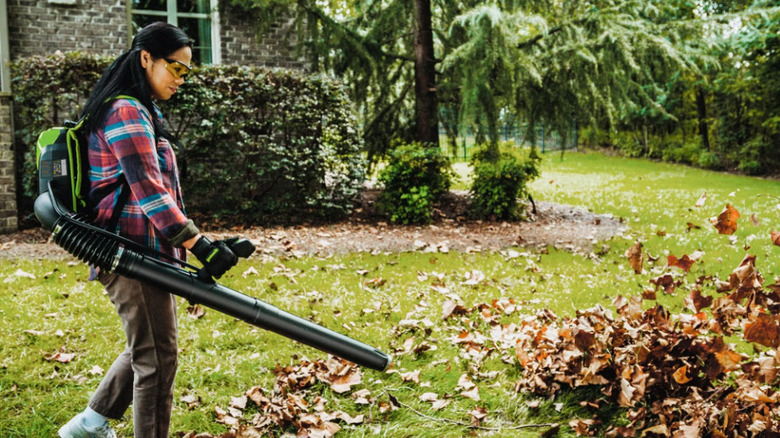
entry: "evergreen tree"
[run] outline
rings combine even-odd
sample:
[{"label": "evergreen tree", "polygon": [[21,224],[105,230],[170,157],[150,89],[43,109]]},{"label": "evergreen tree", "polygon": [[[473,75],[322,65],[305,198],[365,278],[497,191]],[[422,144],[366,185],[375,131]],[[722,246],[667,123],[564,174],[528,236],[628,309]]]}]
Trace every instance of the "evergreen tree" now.
[{"label": "evergreen tree", "polygon": [[[691,2],[680,0],[495,0],[488,2],[474,0],[232,0],[232,4],[255,13],[267,24],[280,14],[292,14],[298,18],[299,41],[314,70],[338,75],[348,84],[364,118],[364,134],[370,158],[382,156],[395,138],[438,144],[438,123],[447,131],[451,148],[462,127],[469,127],[497,149],[500,115],[508,112],[520,120],[564,132],[571,131],[574,122],[610,129],[621,126],[636,130],[646,138],[657,127],[676,119],[669,111],[677,100],[669,94],[669,86],[682,80],[703,80],[702,67],[717,68],[712,53],[718,39],[706,38],[728,25],[730,12],[744,7],[745,0]],[[707,132],[707,90],[705,81],[698,87],[700,132]],[[529,140],[533,140],[535,129],[528,129]]]}]

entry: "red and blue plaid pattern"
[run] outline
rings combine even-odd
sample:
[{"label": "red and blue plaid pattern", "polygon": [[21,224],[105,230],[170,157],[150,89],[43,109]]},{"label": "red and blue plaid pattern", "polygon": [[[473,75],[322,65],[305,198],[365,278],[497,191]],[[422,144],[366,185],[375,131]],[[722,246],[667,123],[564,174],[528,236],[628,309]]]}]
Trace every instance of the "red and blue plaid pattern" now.
[{"label": "red and blue plaid pattern", "polygon": [[[130,188],[130,194],[117,225],[117,230],[121,235],[146,246],[183,260],[186,252],[169,244],[168,239],[177,234],[188,221],[184,209],[175,156],[169,141],[161,137],[156,143],[151,114],[139,101],[128,99],[115,99],[101,128],[90,134],[88,141],[89,149],[89,161],[90,195],[116,184],[123,173]],[[98,202],[95,210],[96,224],[106,227],[109,223],[120,192],[118,188]],[[155,107],[158,116],[163,119],[159,109]]]}]

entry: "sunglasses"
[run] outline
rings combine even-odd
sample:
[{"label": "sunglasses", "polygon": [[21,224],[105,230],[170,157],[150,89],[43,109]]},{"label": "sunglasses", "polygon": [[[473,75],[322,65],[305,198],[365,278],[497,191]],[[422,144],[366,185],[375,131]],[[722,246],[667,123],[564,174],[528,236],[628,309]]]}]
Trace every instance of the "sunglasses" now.
[{"label": "sunglasses", "polygon": [[185,80],[190,73],[193,67],[187,65],[180,61],[172,60],[164,58],[164,60],[166,63],[165,68],[177,79],[181,79]]}]

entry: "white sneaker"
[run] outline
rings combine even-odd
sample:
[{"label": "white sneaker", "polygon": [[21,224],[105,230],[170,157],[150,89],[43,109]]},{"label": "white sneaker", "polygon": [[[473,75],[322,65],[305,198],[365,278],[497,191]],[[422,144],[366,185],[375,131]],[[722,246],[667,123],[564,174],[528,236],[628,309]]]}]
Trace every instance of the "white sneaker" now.
[{"label": "white sneaker", "polygon": [[116,435],[113,429],[109,426],[107,422],[100,426],[93,428],[86,427],[83,423],[83,414],[79,413],[66,424],[59,429],[58,433],[60,438],[116,438]]}]

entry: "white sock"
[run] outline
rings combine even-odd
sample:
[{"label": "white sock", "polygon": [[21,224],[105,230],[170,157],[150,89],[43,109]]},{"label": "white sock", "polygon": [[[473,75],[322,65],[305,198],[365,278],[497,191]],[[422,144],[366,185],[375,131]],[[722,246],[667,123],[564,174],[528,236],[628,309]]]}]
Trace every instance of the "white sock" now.
[{"label": "white sock", "polygon": [[87,407],[83,412],[83,425],[89,428],[93,428],[101,426],[106,424],[107,420],[104,416],[96,412],[89,407]]}]

